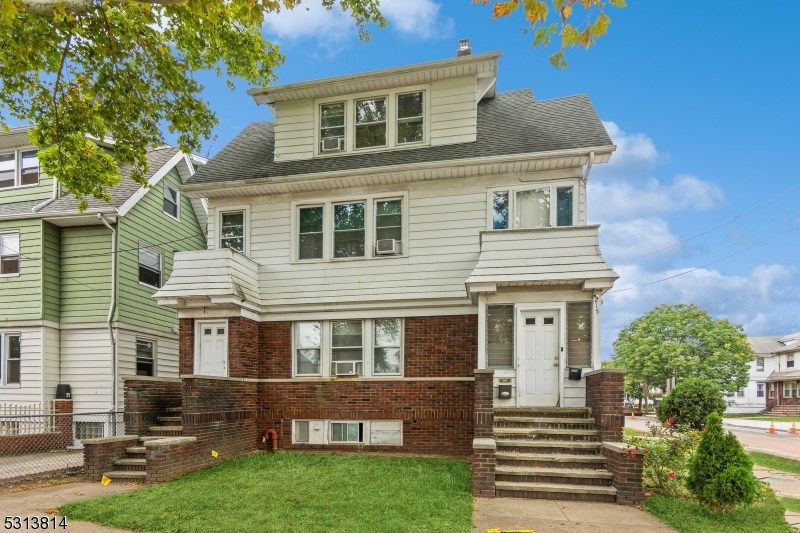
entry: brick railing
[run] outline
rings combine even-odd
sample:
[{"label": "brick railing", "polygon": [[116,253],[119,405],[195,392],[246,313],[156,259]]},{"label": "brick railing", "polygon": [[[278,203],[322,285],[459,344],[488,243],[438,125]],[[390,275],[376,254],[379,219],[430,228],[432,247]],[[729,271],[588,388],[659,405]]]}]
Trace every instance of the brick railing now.
[{"label": "brick railing", "polygon": [[644,494],[642,474],[643,467],[644,451],[632,446],[617,442],[604,442],[602,452],[607,461],[606,468],[612,475],[612,486],[617,490],[616,503],[623,505],[638,505],[644,500]]},{"label": "brick railing", "polygon": [[86,439],[82,441],[83,445],[84,463],[84,479],[88,482],[95,482],[99,481],[104,473],[114,470],[114,465],[115,461],[126,457],[126,448],[136,446],[138,439],[137,435],[126,435],[122,436],[96,439]]},{"label": "brick railing", "polygon": [[197,439],[193,437],[175,437],[144,442],[146,453],[146,483],[151,484],[169,481],[196,469],[199,464],[196,446]]},{"label": "brick railing", "polygon": [[595,428],[601,432],[601,441],[621,442],[625,420],[623,412],[624,402],[624,385],[625,369],[601,369],[586,373],[586,407],[591,407]]},{"label": "brick railing", "polygon": [[158,416],[164,414],[168,408],[180,407],[182,400],[182,384],[180,379],[133,376],[124,377],[125,430],[128,435],[146,435],[150,426],[156,425]]},{"label": "brick railing", "polygon": [[484,370],[480,369],[474,371],[475,378],[474,387],[474,405],[473,418],[474,422],[473,443],[473,496],[495,497],[495,488],[496,444],[494,440],[494,409],[493,388],[494,370]]}]

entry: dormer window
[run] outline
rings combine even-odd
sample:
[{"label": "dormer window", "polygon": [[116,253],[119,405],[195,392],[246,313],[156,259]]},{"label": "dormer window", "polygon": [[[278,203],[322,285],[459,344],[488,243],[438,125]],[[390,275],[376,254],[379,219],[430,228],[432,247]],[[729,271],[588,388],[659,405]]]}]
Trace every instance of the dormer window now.
[{"label": "dormer window", "polygon": [[37,156],[37,150],[27,150],[0,154],[0,189],[6,188],[37,185],[39,182],[39,164]]},{"label": "dormer window", "polygon": [[397,100],[397,144],[422,142],[424,139],[423,108],[423,92],[419,91],[413,93],[398,95]]},{"label": "dormer window", "polygon": [[382,98],[375,98],[360,100],[356,101],[355,134],[355,149],[364,148],[387,146],[386,123],[387,112],[386,105],[386,97]]},{"label": "dormer window", "polygon": [[333,103],[335,104],[322,105],[320,109],[320,153],[328,152],[343,151],[345,143],[345,102]]}]

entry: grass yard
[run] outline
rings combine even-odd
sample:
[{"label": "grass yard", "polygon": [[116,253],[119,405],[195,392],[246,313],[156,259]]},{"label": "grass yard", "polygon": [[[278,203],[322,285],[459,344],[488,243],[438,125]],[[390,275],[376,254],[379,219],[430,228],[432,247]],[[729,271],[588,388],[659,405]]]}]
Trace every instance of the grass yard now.
[{"label": "grass yard", "polygon": [[789,533],[793,531],[784,518],[784,507],[771,492],[763,502],[740,508],[729,514],[716,514],[709,511],[699,505],[688,500],[678,499],[657,495],[647,498],[645,505],[649,512],[681,533]]},{"label": "grass yard", "polygon": [[632,437],[641,436],[646,436],[650,434],[648,432],[625,427],[624,429],[623,427],[623,435],[626,436]]},{"label": "grass yard", "polygon": [[795,512],[800,514],[800,500],[792,498],[783,498],[780,500],[786,510]]},{"label": "grass yard", "polygon": [[260,454],[233,459],[213,468],[193,473],[171,482],[121,494],[64,505],[59,511],[71,519],[90,521],[105,525],[140,531],[185,533],[192,532],[353,532],[375,533],[380,532],[471,532],[472,503],[471,470],[466,462],[456,460],[294,452],[280,452],[275,454]]},{"label": "grass yard", "polygon": [[800,416],[775,416],[741,413],[735,414],[727,414],[723,415],[723,419],[728,418],[733,418],[753,420],[757,420],[779,422],[795,422],[800,424]]},{"label": "grass yard", "polygon": [[749,456],[755,465],[800,475],[800,461],[759,452],[752,451],[754,452],[749,452]]}]

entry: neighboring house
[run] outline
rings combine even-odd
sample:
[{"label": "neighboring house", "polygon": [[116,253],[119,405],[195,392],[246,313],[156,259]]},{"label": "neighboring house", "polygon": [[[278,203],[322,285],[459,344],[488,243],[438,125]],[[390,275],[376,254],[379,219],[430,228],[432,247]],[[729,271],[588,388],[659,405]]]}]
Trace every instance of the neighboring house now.
[{"label": "neighboring house", "polygon": [[768,391],[767,408],[774,414],[800,414],[800,332],[781,337],[778,341],[782,346],[774,351],[777,362],[777,368],[767,377]]},{"label": "neighboring house", "polygon": [[727,405],[726,413],[744,413],[751,412],[755,413],[763,411],[767,408],[767,398],[768,390],[767,379],[771,373],[779,369],[779,357],[774,353],[785,345],[779,342],[780,336],[747,337],[756,357],[750,364],[749,381],[746,387],[726,397]]},{"label": "neighboring house", "polygon": [[[474,369],[494,369],[495,407],[583,407],[587,400],[585,372],[600,368],[601,297],[619,277],[600,255],[597,225],[587,225],[587,180],[593,164],[607,163],[615,147],[586,95],[536,101],[530,89],[495,93],[500,52],[248,91],[258,104],[268,104],[276,121],[252,123],[181,187],[185,197],[209,199],[208,250],[176,253],[174,274],[154,296],[161,305],[176,309],[181,320],[181,374],[231,378],[230,388],[245,378],[259,384],[258,395],[242,398],[242,405],[261,405],[261,418],[274,419],[284,446],[387,445],[425,453],[471,453]],[[192,410],[223,403],[216,393],[192,395]]]},{"label": "neighboring house", "polygon": [[75,412],[122,410],[122,375],[178,376],[178,322],[174,311],[158,306],[151,297],[171,275],[174,251],[205,248],[206,213],[203,201],[186,198],[178,190],[204,160],[182,154],[176,147],[159,147],[148,152],[149,169],[147,177],[150,188],[142,187],[128,178],[130,168],[121,167],[122,182],[110,190],[111,204],[91,199],[87,210],[79,213],[76,199],[50,177],[39,172],[36,148],[30,145],[27,127],[0,134],[0,388],[0,404],[32,405],[54,399],[57,384],[70,384]]}]

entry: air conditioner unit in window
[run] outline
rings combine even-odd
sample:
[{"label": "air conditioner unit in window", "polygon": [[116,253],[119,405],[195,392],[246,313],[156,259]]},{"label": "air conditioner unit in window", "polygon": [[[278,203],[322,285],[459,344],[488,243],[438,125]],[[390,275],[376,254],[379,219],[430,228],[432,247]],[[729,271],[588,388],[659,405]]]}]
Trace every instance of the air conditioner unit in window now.
[{"label": "air conditioner unit in window", "polygon": [[344,151],[344,138],[338,137],[332,138],[325,138],[321,140],[321,152],[327,152]]},{"label": "air conditioner unit in window", "polygon": [[395,255],[401,253],[401,242],[394,239],[380,239],[376,241],[376,255]]},{"label": "air conditioner unit in window", "polygon": [[355,361],[350,361],[346,362],[333,362],[335,375],[340,376],[356,376],[362,374],[362,363]]}]

